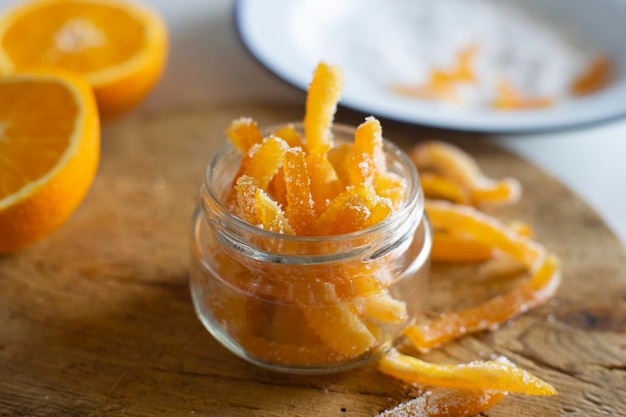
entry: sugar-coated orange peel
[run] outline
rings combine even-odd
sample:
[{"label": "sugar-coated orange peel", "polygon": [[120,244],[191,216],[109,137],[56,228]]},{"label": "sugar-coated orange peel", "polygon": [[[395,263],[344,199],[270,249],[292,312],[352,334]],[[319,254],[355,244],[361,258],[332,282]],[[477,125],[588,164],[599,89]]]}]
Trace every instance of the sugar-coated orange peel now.
[{"label": "sugar-coated orange peel", "polygon": [[[234,119],[226,133],[243,157],[231,190],[224,196],[232,211],[249,223],[270,232],[302,236],[330,236],[358,231],[384,221],[405,199],[406,180],[387,170],[380,122],[371,116],[356,128],[353,143],[335,143],[331,128],[344,78],[339,67],[319,63],[308,93],[302,133],[289,124],[263,137],[253,119],[245,118]],[[364,265],[359,259],[308,269],[243,260],[234,252],[216,253],[218,275],[229,277],[231,287],[207,296],[215,317],[257,360],[304,367],[355,357],[377,349],[388,326],[398,326],[410,320],[408,304],[395,299],[387,288],[393,281],[383,262]],[[523,266],[531,278],[506,293],[469,309],[444,314],[434,320],[409,326],[405,333],[418,350],[426,351],[468,333],[490,329],[547,300],[555,291],[559,282],[559,260],[530,238],[533,229],[520,221],[506,225],[475,207],[508,204],[518,201],[522,186],[514,179],[494,180],[483,174],[474,158],[459,148],[436,140],[418,144],[410,155],[420,172],[426,199],[425,209],[434,231],[433,261],[478,262],[494,266],[494,273],[504,273]],[[380,415],[397,412],[420,416],[474,415],[499,402],[505,392],[545,395],[557,394],[553,387],[523,370],[505,361],[477,361],[464,364],[431,364],[392,349],[379,360],[379,371],[402,380],[440,387]],[[433,74],[433,82],[444,84],[473,78],[470,65],[475,51],[467,50],[453,73]],[[298,246],[296,242],[269,242],[265,249],[274,249],[273,243]],[[511,261],[500,265],[497,260]]]},{"label": "sugar-coated orange peel", "polygon": [[[491,80],[482,79],[476,74],[474,63],[480,49],[477,42],[466,46],[457,53],[454,63],[450,69],[434,68],[428,73],[425,81],[418,84],[395,84],[391,88],[396,94],[420,99],[438,101],[459,106],[466,104],[461,91],[459,87],[470,85],[475,86],[489,82],[486,86],[494,89],[494,98],[491,103],[486,103],[487,107],[501,111],[515,111],[541,109],[555,105],[557,101],[564,98],[555,95],[547,96],[535,96],[514,83],[509,79],[502,76],[499,80],[491,85]],[[600,91],[610,83],[614,75],[614,65],[609,55],[605,53],[600,53],[595,56],[588,65],[570,84],[567,91],[563,92],[562,96],[584,96]]]},{"label": "sugar-coated orange peel", "polygon": [[492,105],[494,109],[506,111],[517,110],[521,110],[540,109],[552,106],[555,102],[555,98],[545,97],[534,97],[523,94],[511,81],[504,79],[497,84],[496,91],[496,97]]},{"label": "sugar-coated orange peel", "polygon": [[433,229],[453,233],[460,233],[471,238],[476,241],[490,246],[508,255],[528,268],[532,268],[545,253],[545,248],[527,237],[518,233],[513,228],[509,227],[497,219],[469,206],[465,206],[437,200],[428,200],[425,204],[425,210],[431,222]]},{"label": "sugar-coated orange peel", "polygon": [[[332,124],[343,81],[340,67],[320,63],[315,70],[308,94],[302,133],[292,125],[285,125],[264,136],[253,119],[245,117],[237,118],[227,127],[227,136],[241,155],[240,165],[233,181],[233,188],[224,195],[229,208],[245,221],[264,230],[285,235],[310,236],[331,236],[359,231],[382,221],[400,206],[405,197],[406,180],[387,170],[380,121],[370,116],[355,130],[353,143],[334,143]],[[389,327],[399,327],[410,320],[407,305],[391,296],[387,288],[394,280],[388,279],[380,260],[364,264],[360,259],[339,261],[310,268],[297,267],[245,260],[233,251],[219,260],[219,276],[229,276],[229,283],[243,292],[243,296],[231,295],[228,299],[245,306],[237,309],[238,314],[223,314],[224,326],[261,360],[281,360],[279,356],[263,351],[263,345],[289,358],[289,364],[308,366],[321,358],[348,359],[378,349]],[[298,252],[306,249],[295,240],[273,238],[270,234],[250,238],[263,251],[285,250]],[[294,348],[303,343],[308,343],[317,348],[302,350],[300,361],[293,356]],[[292,340],[285,328],[304,337],[300,343]],[[292,319],[281,318],[282,330],[273,325],[281,314],[288,314]]]},{"label": "sugar-coated orange peel", "polygon": [[494,297],[479,305],[456,312],[444,313],[434,320],[408,327],[405,333],[417,349],[427,351],[442,344],[467,334],[490,329],[494,329],[509,320],[543,303],[551,297],[557,289],[560,282],[560,275],[557,258],[550,254],[541,264],[539,268],[533,273],[530,279],[504,294]]},{"label": "sugar-coated orange peel", "polygon": [[246,154],[253,146],[261,142],[263,138],[256,121],[247,117],[242,117],[232,121],[226,131],[228,137],[230,141],[242,154]]},{"label": "sugar-coated orange peel", "polygon": [[521,195],[521,186],[518,180],[511,178],[496,180],[487,177],[481,170],[474,158],[457,146],[441,141],[431,140],[416,145],[411,152],[410,156],[423,177],[422,183],[426,197],[444,199],[463,204],[484,205],[505,205],[517,202]]},{"label": "sugar-coated orange peel", "polygon": [[457,84],[472,83],[476,82],[476,77],[473,67],[473,62],[479,49],[478,44],[471,44],[460,50],[456,57],[456,61],[451,69],[447,70],[436,68],[430,73],[428,79],[424,83],[416,85],[400,85],[394,86],[394,90],[399,94],[419,98],[444,101],[455,104],[460,104],[461,100],[456,91]]},{"label": "sugar-coated orange peel", "polygon": [[466,334],[494,328],[522,313],[543,303],[554,294],[560,283],[559,262],[555,255],[547,254],[544,248],[493,218],[470,207],[460,206],[445,202],[429,201],[426,205],[426,211],[435,227],[439,227],[462,231],[479,243],[487,244],[526,266],[530,270],[531,278],[504,294],[494,297],[479,305],[458,312],[444,313],[434,320],[408,327],[405,333],[419,350],[425,351]]},{"label": "sugar-coated orange peel", "polygon": [[433,235],[433,243],[431,251],[431,260],[437,262],[477,262],[488,261],[494,257],[494,251],[493,247],[486,243],[478,241],[463,234],[456,234],[439,231],[435,231]]},{"label": "sugar-coated orange peel", "polygon": [[436,386],[463,389],[477,389],[492,390],[541,396],[556,395],[557,391],[549,384],[504,359],[485,361],[477,361],[461,364],[435,364],[423,361],[415,357],[403,354],[392,348],[379,362],[378,368],[383,373],[408,382],[416,382],[428,386]]},{"label": "sugar-coated orange peel", "polygon": [[474,389],[463,390],[459,389],[433,388],[414,398],[400,404],[392,409],[384,411],[375,417],[400,417],[404,416],[409,417],[469,417],[474,416],[490,408],[499,402],[506,395],[502,392],[486,390]]}]

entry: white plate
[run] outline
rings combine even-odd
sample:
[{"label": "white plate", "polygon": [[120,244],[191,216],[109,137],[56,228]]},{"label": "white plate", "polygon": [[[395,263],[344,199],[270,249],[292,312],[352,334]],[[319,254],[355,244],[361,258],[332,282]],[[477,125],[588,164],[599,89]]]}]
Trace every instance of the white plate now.
[{"label": "white plate", "polygon": [[[599,49],[609,54],[613,61],[616,76],[610,86],[594,94],[581,98],[564,100],[551,107],[539,110],[504,112],[485,109],[473,110],[450,106],[398,95],[387,85],[367,76],[368,72],[358,70],[364,63],[350,62],[355,54],[334,55],[332,62],[324,49],[309,47],[310,41],[330,33],[339,37],[347,35],[341,26],[345,18],[367,3],[370,16],[379,16],[401,3],[406,7],[411,4],[408,0],[369,1],[359,0],[238,0],[235,9],[236,26],[242,42],[259,62],[287,82],[303,90],[307,89],[315,66],[322,60],[345,67],[345,84],[341,101],[344,106],[379,117],[417,124],[461,130],[489,132],[523,132],[574,127],[626,115],[626,49],[623,44],[626,37],[626,0],[526,0],[523,5],[531,5],[548,17],[572,27]],[[379,59],[372,59],[371,66],[385,64]],[[415,36],[415,33],[406,32],[405,36]],[[386,36],[381,29],[380,37]]]}]

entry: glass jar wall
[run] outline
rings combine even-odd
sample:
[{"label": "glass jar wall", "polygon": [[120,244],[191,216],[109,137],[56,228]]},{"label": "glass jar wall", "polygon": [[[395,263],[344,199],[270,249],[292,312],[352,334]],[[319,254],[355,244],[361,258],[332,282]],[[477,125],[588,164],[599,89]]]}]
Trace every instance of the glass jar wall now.
[{"label": "glass jar wall", "polygon": [[[415,321],[421,311],[425,294],[431,245],[431,233],[423,208],[423,196],[416,171],[406,154],[386,140],[384,146],[388,169],[406,180],[405,198],[401,207],[381,223],[361,231],[335,236],[295,236],[270,232],[245,222],[230,211],[225,199],[232,186],[241,158],[239,152],[229,145],[222,149],[209,164],[192,228],[192,260],[190,284],[193,302],[198,316],[210,333],[228,349],[248,361],[274,370],[301,373],[319,373],[343,370],[365,363],[377,357],[396,343],[406,327]],[[333,132],[336,141],[352,140],[354,128],[335,124]]]}]

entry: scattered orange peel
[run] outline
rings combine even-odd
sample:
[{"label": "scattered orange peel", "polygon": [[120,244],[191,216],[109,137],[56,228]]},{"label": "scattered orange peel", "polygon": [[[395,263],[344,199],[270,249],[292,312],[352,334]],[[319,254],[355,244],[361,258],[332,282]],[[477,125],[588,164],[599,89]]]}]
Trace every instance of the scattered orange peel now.
[{"label": "scattered orange peel", "polygon": [[433,388],[414,398],[408,401],[404,402],[393,408],[380,413],[375,417],[395,417],[402,416],[425,417],[469,417],[474,416],[490,408],[499,402],[505,396],[504,392],[474,389],[465,390],[440,388]]},{"label": "scattered orange peel", "polygon": [[[473,157],[457,146],[441,141],[431,140],[416,145],[411,152],[410,157],[424,178],[423,183],[426,197],[445,198],[462,204],[485,205],[504,205],[516,203],[521,198],[521,185],[517,179],[511,178],[504,178],[500,180],[491,179],[484,174]],[[425,173],[434,173],[429,176]]]},{"label": "scattered orange peel", "polygon": [[384,373],[407,382],[416,383],[428,386],[436,386],[463,389],[474,389],[493,390],[514,393],[543,396],[556,395],[557,391],[549,384],[504,359],[485,361],[475,361],[463,364],[435,364],[423,361],[415,357],[403,354],[392,348],[379,362],[378,369]]}]

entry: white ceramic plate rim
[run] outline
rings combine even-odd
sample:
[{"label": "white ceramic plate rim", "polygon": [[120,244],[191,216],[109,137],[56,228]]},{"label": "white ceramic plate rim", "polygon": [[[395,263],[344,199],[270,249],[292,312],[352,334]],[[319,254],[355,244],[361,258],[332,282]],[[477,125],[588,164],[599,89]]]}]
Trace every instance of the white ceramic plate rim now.
[{"label": "white ceramic plate rim", "polygon": [[[604,121],[626,115],[626,76],[622,75],[609,88],[581,99],[571,100],[547,109],[518,112],[486,112],[470,111],[444,106],[436,106],[389,92],[383,89],[376,89],[346,81],[340,104],[346,107],[379,117],[415,124],[459,130],[486,132],[520,132],[543,131],[576,127]],[[241,40],[253,57],[277,76],[306,92],[316,64],[322,57],[305,57],[291,38],[288,25],[290,8],[297,0],[237,0],[235,7],[235,24]],[[619,0],[595,0],[595,10],[604,10],[614,18],[616,13],[626,23],[626,3]],[[626,50],[621,47],[622,53],[616,63],[617,73],[623,73],[626,65]],[[590,18],[591,24],[601,25],[604,20],[601,13]],[[626,35],[626,24],[623,31]]]}]

